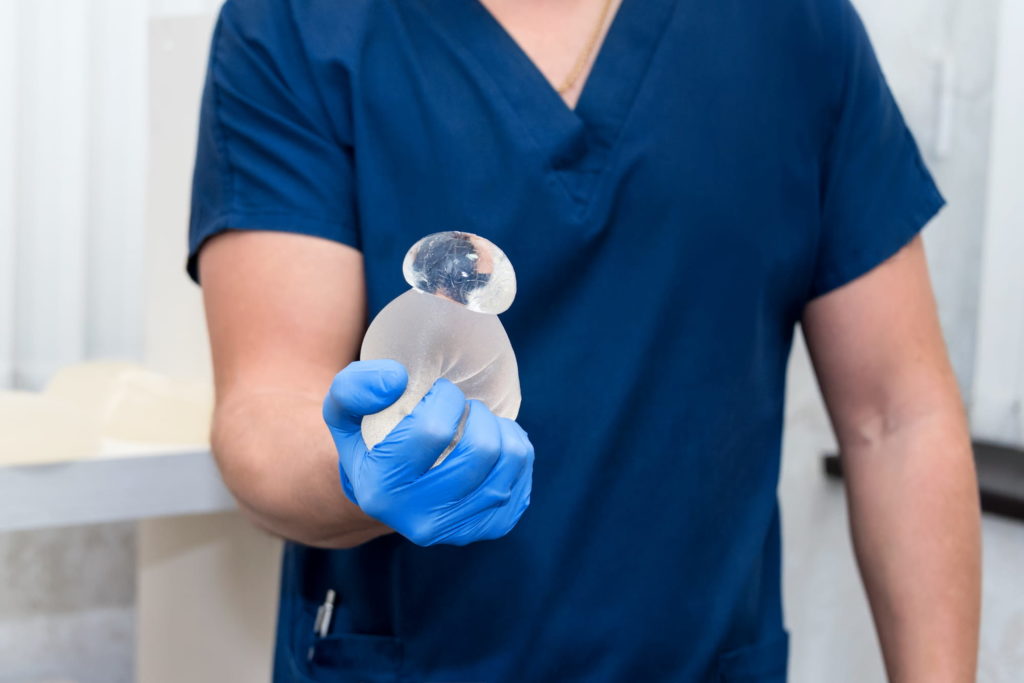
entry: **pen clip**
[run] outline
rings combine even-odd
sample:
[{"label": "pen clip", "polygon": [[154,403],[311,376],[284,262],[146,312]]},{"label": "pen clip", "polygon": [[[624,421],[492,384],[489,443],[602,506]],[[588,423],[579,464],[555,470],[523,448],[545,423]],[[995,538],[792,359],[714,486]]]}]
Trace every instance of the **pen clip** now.
[{"label": "pen clip", "polygon": [[329,589],[326,594],[324,602],[319,606],[314,624],[314,632],[321,638],[326,636],[329,631],[334,609],[336,594],[334,590]]},{"label": "pen clip", "polygon": [[311,661],[314,655],[316,639],[325,637],[329,631],[334,609],[336,594],[334,590],[328,589],[323,603],[318,607],[313,626],[314,637],[314,642],[310,647],[307,654],[307,659]]}]

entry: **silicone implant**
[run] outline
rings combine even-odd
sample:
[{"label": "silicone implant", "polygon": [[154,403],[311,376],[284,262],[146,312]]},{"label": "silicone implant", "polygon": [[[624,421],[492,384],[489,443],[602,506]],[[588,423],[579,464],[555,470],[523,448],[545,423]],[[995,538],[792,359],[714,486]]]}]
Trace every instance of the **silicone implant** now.
[{"label": "silicone implant", "polygon": [[[506,332],[498,316],[512,304],[516,291],[515,273],[507,257],[497,246],[482,237],[467,232],[452,231],[431,234],[419,240],[408,251],[403,263],[403,275],[412,288],[389,303],[373,320],[364,338],[360,356],[363,360],[387,358],[403,363],[410,377],[406,390],[396,402],[381,412],[364,417],[361,428],[366,446],[371,448],[386,436],[402,418],[408,415],[437,379],[444,377],[458,386],[468,399],[479,399],[498,416],[514,419],[518,414],[521,398],[516,358]],[[439,459],[438,464],[456,444],[457,438]]]}]

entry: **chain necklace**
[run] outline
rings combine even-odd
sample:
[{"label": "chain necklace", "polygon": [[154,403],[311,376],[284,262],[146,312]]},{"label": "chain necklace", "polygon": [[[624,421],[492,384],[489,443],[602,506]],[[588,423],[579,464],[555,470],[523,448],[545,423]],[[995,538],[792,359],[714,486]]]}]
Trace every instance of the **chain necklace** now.
[{"label": "chain necklace", "polygon": [[571,71],[563,81],[556,89],[559,94],[563,95],[575,86],[584,69],[589,62],[605,24],[612,0],[604,0],[600,16],[583,50],[577,59]]}]

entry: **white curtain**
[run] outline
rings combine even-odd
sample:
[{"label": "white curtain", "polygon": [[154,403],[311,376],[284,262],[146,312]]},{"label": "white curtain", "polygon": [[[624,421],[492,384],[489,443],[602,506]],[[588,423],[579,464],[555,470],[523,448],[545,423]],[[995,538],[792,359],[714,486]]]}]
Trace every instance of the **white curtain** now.
[{"label": "white curtain", "polygon": [[39,387],[62,365],[90,358],[141,358],[143,333],[143,254],[147,131],[147,88],[148,20],[154,16],[210,12],[219,3],[209,0],[0,0],[0,387]]}]

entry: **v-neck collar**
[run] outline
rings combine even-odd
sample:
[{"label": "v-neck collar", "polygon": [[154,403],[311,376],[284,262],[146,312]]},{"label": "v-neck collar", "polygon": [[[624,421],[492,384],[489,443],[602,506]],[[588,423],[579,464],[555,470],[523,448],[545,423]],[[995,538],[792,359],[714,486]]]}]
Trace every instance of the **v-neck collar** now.
[{"label": "v-neck collar", "polygon": [[548,159],[551,169],[560,174],[569,194],[583,209],[596,177],[603,169],[639,89],[676,0],[622,0],[602,42],[574,109],[569,106],[529,56],[504,27],[479,0],[420,0],[429,14],[450,39],[464,46],[483,69],[523,122],[528,134]]},{"label": "v-neck collar", "polygon": [[[507,29],[481,0],[456,0],[455,4],[461,4],[470,13],[474,15],[471,20],[475,22],[473,29],[487,29],[475,31],[483,44],[483,54],[492,56],[501,53],[515,63],[511,66],[517,70],[517,75],[528,78],[531,82],[531,87],[536,87],[538,91],[544,91],[547,99],[556,98],[558,105],[569,113],[576,114],[596,64],[596,55],[588,71],[583,74],[583,87],[574,107],[568,105],[534,60]],[[602,32],[601,39],[594,47],[598,56],[611,35],[612,27],[624,4],[628,4],[623,1],[616,7],[607,30]],[[492,63],[489,68],[498,66]]]}]

